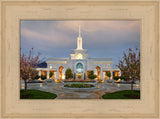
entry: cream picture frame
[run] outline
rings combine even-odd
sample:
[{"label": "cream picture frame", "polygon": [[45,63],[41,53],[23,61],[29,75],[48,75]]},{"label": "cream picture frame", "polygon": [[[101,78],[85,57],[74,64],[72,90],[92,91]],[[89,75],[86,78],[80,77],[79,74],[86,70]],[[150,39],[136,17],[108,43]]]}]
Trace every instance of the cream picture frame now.
[{"label": "cream picture frame", "polygon": [[[106,0],[100,1],[96,0],[92,1],[84,0],[79,1],[69,0],[62,1],[50,0],[47,1],[43,0],[38,1],[36,0],[1,0],[1,46],[1,78],[0,82],[1,86],[0,92],[1,108],[1,119],[8,118],[129,118],[131,119],[136,118],[143,119],[141,118],[159,119],[159,58],[159,10],[160,0],[135,1],[127,0],[112,1]],[[141,100],[133,100],[135,99],[127,100],[120,99],[116,100],[112,100],[84,99],[75,99],[35,100],[20,100],[20,79],[20,69],[19,71],[20,63],[20,20],[141,20],[141,36],[140,40],[141,62],[141,81],[140,79],[141,87]]]}]

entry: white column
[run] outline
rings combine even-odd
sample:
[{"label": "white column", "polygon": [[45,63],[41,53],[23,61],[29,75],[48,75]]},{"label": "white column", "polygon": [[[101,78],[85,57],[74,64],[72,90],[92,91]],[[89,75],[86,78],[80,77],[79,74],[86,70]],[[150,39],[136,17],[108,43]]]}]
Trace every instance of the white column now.
[{"label": "white column", "polygon": [[50,71],[48,69],[47,74],[47,79],[49,79],[49,73]]},{"label": "white column", "polygon": [[38,75],[41,76],[41,70],[39,70]]},{"label": "white column", "polygon": [[[98,76],[97,75],[97,70],[98,69],[94,68],[94,75]],[[95,79],[97,80],[97,76]]]},{"label": "white column", "polygon": [[111,71],[111,77],[109,78],[113,79],[113,73],[111,69],[110,73]]},{"label": "white column", "polygon": [[118,76],[121,76],[121,71],[119,71],[118,74]]},{"label": "white column", "polygon": [[94,74],[97,75],[97,69],[95,67],[94,72]]},{"label": "white column", "polygon": [[56,79],[56,75],[57,75],[55,71],[54,73],[54,79]]},{"label": "white column", "polygon": [[84,80],[84,73],[83,71],[82,79]]},{"label": "white column", "polygon": [[87,64],[86,66],[87,62],[85,65],[86,69],[85,67],[85,80],[87,80]]},{"label": "white column", "polygon": [[100,79],[103,79],[103,69],[101,67],[100,75]]},{"label": "white column", "polygon": [[[82,79],[84,80],[85,69],[84,67]],[[85,67],[85,64],[84,65]]]},{"label": "white column", "polygon": [[103,72],[103,79],[105,79],[106,74],[107,73]]},{"label": "white column", "polygon": [[85,80],[87,80],[87,72],[85,72]]},{"label": "white column", "polygon": [[75,79],[77,79],[77,75],[75,71]]},{"label": "white column", "polygon": [[65,70],[63,68],[62,73],[62,79],[65,79]]},{"label": "white column", "polygon": [[40,69],[38,73],[39,77],[39,80],[41,80],[41,71]]}]

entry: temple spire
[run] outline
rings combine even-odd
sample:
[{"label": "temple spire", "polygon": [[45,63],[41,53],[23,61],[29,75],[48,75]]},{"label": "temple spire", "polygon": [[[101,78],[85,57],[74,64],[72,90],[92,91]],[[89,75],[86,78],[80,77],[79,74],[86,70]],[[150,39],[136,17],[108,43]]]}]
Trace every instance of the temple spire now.
[{"label": "temple spire", "polygon": [[82,40],[80,28],[80,24],[79,27],[79,35],[77,39],[77,48],[78,50],[82,50],[83,49],[82,46]]}]

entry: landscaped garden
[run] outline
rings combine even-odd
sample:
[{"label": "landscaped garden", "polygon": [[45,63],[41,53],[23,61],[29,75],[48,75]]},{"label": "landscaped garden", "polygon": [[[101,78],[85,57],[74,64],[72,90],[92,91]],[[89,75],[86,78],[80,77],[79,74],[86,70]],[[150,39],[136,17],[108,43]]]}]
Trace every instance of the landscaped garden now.
[{"label": "landscaped garden", "polygon": [[58,96],[55,94],[51,93],[37,90],[33,90],[29,89],[27,91],[27,95],[25,95],[25,90],[20,90],[20,99],[54,99]]},{"label": "landscaped garden", "polygon": [[79,83],[74,83],[72,84],[65,84],[64,87],[75,88],[90,88],[95,87],[95,86],[91,84]]},{"label": "landscaped garden", "polygon": [[89,83],[87,82],[93,83],[97,81],[95,80],[78,80],[72,79],[74,80],[66,80],[63,82],[84,82]]},{"label": "landscaped garden", "polygon": [[[59,99],[86,98],[85,99],[91,98],[98,99],[102,97],[104,99],[140,99],[140,87],[140,65],[139,54],[137,57],[134,52],[130,49],[128,55],[124,54],[125,58],[121,61],[119,61],[119,65],[117,65],[121,71],[121,76],[115,75],[111,78],[111,72],[109,71],[106,72],[106,76],[108,77],[108,80],[103,79],[97,78],[97,75],[94,74],[94,71],[90,71],[86,76],[85,72],[84,74],[80,73],[81,77],[77,78],[75,74],[70,68],[67,69],[65,73],[65,79],[63,82],[62,77],[59,79],[49,80],[51,79],[46,79],[46,75],[43,75],[39,76],[37,70],[36,72],[35,68],[41,60],[39,60],[39,56],[35,57],[31,55],[33,51],[32,49],[28,57],[24,55],[25,54],[21,55],[21,68],[20,73],[21,71],[21,77],[24,81],[22,86],[20,92],[20,99],[55,99],[56,97]],[[50,73],[49,77],[52,77],[53,73]],[[101,95],[105,93],[103,92],[109,92],[103,96]],[[51,93],[56,91],[56,94]],[[32,89],[38,89],[36,90],[30,90]],[[121,84],[116,84],[116,83],[120,83]],[[29,89],[26,88],[29,86]],[[88,95],[84,94],[87,93]],[[68,88],[69,90],[66,89]],[[92,90],[87,90],[90,89]],[[49,92],[44,92],[47,91]]]},{"label": "landscaped garden", "polygon": [[140,99],[140,91],[138,90],[133,90],[133,95],[131,95],[131,90],[122,90],[124,91],[119,91],[111,93],[108,93],[102,96],[103,99]]}]

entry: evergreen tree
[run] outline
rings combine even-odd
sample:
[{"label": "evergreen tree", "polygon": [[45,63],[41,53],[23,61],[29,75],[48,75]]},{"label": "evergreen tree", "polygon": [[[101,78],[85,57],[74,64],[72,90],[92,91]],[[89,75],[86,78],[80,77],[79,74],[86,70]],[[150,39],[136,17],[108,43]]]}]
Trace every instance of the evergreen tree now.
[{"label": "evergreen tree", "polygon": [[94,79],[98,76],[94,75],[94,71],[90,71],[88,75],[88,78],[90,79]]},{"label": "evergreen tree", "polygon": [[50,79],[53,75],[53,72],[50,72],[49,75]]},{"label": "evergreen tree", "polygon": [[110,70],[109,72],[106,72],[106,74],[109,78],[110,80],[111,74]]},{"label": "evergreen tree", "polygon": [[69,68],[68,68],[65,73],[65,75],[66,79],[70,79],[73,78],[73,74],[71,69]]}]

